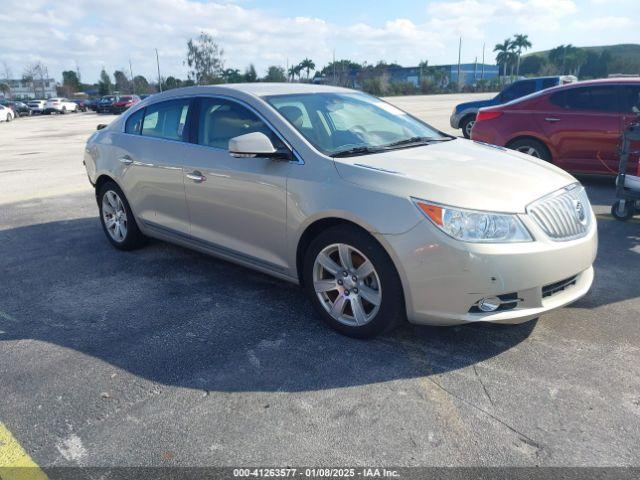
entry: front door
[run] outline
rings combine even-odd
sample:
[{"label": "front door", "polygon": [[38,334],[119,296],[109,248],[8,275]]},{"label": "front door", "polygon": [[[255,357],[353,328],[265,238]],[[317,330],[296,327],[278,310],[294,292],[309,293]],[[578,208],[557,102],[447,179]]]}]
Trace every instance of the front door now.
[{"label": "front door", "polygon": [[257,157],[237,158],[228,153],[228,143],[231,138],[255,131],[265,133],[277,147],[285,147],[276,135],[257,114],[239,103],[228,99],[209,97],[198,98],[196,106],[198,119],[196,143],[189,146],[189,154],[184,158],[183,170],[187,202],[191,225],[191,235],[224,253],[266,268],[283,271],[289,268],[286,259],[286,228],[287,176],[292,164],[288,161]]}]

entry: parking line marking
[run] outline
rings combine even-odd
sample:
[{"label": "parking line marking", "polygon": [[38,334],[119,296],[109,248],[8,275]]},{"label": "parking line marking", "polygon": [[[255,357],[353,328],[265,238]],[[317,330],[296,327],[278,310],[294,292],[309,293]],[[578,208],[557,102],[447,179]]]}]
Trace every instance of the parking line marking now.
[{"label": "parking line marking", "polygon": [[2,422],[0,422],[0,480],[48,480],[48,477],[32,459]]}]

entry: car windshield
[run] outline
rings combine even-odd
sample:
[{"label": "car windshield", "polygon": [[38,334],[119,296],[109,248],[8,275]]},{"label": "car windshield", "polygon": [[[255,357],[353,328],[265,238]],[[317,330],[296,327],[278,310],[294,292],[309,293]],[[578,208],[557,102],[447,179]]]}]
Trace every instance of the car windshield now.
[{"label": "car windshield", "polygon": [[119,97],[119,101],[127,102],[132,100],[132,97],[128,96],[122,96],[124,97]]},{"label": "car windshield", "polygon": [[423,145],[431,142],[447,140],[451,138],[393,106],[372,96],[359,93],[313,93],[269,96],[265,99],[276,109],[312,144],[320,151],[330,156],[351,155],[362,155],[379,151]]}]

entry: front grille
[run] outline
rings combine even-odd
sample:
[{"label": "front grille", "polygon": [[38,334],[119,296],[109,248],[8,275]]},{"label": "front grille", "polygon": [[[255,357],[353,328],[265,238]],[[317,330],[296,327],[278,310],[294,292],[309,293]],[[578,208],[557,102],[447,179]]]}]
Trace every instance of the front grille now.
[{"label": "front grille", "polygon": [[577,275],[568,278],[542,287],[542,296],[543,298],[551,296],[572,286],[576,284]]},{"label": "front grille", "polygon": [[583,237],[588,233],[591,221],[591,207],[585,190],[580,184],[573,184],[536,201],[527,208],[527,212],[541,228],[548,237],[555,241],[565,241]]}]

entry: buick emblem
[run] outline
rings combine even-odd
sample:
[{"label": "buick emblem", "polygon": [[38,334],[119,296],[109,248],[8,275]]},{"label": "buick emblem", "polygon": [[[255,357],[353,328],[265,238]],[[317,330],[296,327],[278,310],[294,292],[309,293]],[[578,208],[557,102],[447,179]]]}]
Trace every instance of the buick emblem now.
[{"label": "buick emblem", "polygon": [[574,201],[574,205],[576,217],[578,221],[582,224],[586,224],[586,214],[584,206],[580,201]]}]

